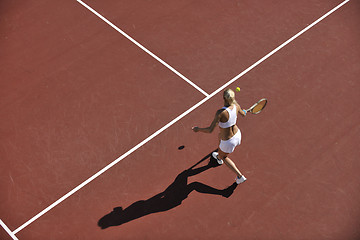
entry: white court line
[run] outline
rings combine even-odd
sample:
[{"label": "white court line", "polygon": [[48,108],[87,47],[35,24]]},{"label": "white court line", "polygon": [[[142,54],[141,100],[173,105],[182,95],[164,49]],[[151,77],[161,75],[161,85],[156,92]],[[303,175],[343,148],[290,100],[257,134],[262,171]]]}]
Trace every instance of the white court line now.
[{"label": "white court line", "polygon": [[12,239],[17,240],[18,240],[18,239],[12,231],[11,233],[11,231],[4,222],[0,219],[0,224],[5,230],[12,238]]},{"label": "white court line", "polygon": [[140,48],[154,58],[165,66],[192,86],[206,96],[210,95],[207,93],[202,89],[183,75],[176,70],[164,61],[147,49],[127,34],[108,20],[82,1],[81,0],[77,0],[77,2],[78,2],[105,22],[121,34]]},{"label": "white court line", "polygon": [[56,206],[76,192],[96,178],[119,162],[142,146],[184,117],[201,105],[241,77],[261,63],[278,51],[322,20],[341,7],[345,4],[351,0],[346,0],[331,10],[288,40],[256,62],[252,65],[219,88],[205,98],[170,122],[154,133],[121,156],[82,183],[49,206],[29,220],[12,232],[16,234],[23,229],[40,217]]}]

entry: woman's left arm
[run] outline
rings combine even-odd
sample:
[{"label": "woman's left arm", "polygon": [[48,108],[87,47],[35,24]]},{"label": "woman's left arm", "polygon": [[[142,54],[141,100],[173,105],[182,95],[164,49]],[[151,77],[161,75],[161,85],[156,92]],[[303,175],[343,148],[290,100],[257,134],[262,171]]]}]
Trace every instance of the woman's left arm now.
[{"label": "woman's left arm", "polygon": [[213,131],[220,119],[220,114],[222,111],[223,110],[218,110],[216,113],[214,118],[210,126],[206,128],[192,127],[192,130],[195,132],[200,132],[198,131],[202,132],[207,133],[212,133]]}]

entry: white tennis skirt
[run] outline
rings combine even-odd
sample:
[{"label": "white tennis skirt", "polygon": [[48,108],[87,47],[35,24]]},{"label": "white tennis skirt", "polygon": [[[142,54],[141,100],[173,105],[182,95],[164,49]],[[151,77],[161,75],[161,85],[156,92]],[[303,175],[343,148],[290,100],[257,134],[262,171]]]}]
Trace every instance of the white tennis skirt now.
[{"label": "white tennis skirt", "polygon": [[227,140],[221,140],[219,146],[220,150],[226,153],[232,153],[234,151],[235,147],[241,144],[241,135],[240,128],[237,133],[231,138]]}]

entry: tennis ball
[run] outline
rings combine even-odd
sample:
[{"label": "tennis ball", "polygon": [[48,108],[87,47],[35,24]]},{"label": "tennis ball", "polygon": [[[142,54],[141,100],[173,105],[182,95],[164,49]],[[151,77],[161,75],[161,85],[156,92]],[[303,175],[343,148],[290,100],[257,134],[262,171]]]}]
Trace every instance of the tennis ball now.
[{"label": "tennis ball", "polygon": [[240,87],[236,87],[236,92],[240,92]]}]

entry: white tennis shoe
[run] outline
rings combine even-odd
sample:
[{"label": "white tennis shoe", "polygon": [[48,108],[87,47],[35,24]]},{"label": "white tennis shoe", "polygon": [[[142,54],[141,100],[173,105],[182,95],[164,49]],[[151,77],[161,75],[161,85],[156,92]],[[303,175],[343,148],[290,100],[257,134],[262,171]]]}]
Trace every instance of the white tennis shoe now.
[{"label": "white tennis shoe", "polygon": [[222,161],[224,160],[218,159],[218,152],[212,152],[212,157],[216,159],[219,165],[221,165],[225,162]]},{"label": "white tennis shoe", "polygon": [[237,175],[236,179],[236,183],[239,184],[244,182],[248,179],[244,176],[241,176],[240,179]]}]

